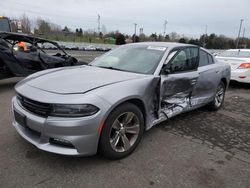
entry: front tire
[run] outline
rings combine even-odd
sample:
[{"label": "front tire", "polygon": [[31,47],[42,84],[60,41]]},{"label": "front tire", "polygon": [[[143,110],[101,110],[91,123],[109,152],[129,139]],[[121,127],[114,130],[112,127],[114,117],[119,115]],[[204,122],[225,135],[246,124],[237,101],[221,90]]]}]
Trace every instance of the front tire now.
[{"label": "front tire", "polygon": [[108,117],[106,121],[101,134],[99,148],[102,155],[110,159],[118,159],[123,158],[127,156],[133,152],[139,143],[142,137],[144,129],[144,120],[143,115],[140,109],[135,105],[130,103],[126,103],[119,106],[112,111]]},{"label": "front tire", "polygon": [[214,111],[216,111],[220,109],[223,104],[225,96],[225,92],[226,88],[225,84],[221,81],[217,88],[215,96],[213,102],[212,101],[209,105],[209,108]]}]

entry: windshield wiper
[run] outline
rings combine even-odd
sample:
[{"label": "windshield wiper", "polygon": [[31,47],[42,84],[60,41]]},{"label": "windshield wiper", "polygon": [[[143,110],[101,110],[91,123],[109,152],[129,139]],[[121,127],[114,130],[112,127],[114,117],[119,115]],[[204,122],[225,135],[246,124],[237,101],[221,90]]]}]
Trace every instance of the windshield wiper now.
[{"label": "windshield wiper", "polygon": [[109,69],[113,70],[124,71],[124,70],[117,68],[109,66],[110,67],[102,66],[97,66],[97,67]]}]

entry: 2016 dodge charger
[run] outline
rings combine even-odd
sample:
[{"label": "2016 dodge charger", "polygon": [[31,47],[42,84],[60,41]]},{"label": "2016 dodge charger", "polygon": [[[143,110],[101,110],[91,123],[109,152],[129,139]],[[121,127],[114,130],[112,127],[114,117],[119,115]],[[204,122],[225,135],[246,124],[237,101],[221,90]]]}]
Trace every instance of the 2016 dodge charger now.
[{"label": "2016 dodge charger", "polygon": [[144,131],[159,123],[179,114],[188,111],[207,105],[210,109],[217,110],[222,106],[226,89],[230,79],[230,66],[226,64],[217,62],[211,54],[204,49],[196,46],[176,43],[164,43],[150,42],[125,45],[113,50],[94,60],[91,64],[77,67],[51,69],[33,74],[17,84],[15,88],[17,95],[12,99],[13,118],[13,124],[19,134],[28,141],[42,150],[65,155],[94,155],[98,150],[106,157],[116,159],[129,155],[138,145]]}]

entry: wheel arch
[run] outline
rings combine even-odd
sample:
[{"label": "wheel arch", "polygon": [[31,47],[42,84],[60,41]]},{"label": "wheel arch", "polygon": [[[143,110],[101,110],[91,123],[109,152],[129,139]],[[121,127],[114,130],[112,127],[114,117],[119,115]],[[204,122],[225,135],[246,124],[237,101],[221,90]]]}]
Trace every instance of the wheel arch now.
[{"label": "wheel arch", "polygon": [[228,84],[226,78],[223,77],[221,80],[221,83],[222,81],[227,89]]},{"label": "wheel arch", "polygon": [[126,103],[130,103],[138,107],[142,113],[143,114],[144,124],[144,129],[146,129],[147,118],[145,117],[147,117],[147,113],[146,106],[142,99],[140,99],[137,97],[130,97],[132,98],[127,98],[121,101],[120,101],[114,105],[113,106],[106,114],[101,124],[101,127],[99,127],[99,135],[101,135],[102,130],[105,125],[105,123],[109,115],[118,107]]},{"label": "wheel arch", "polygon": [[[0,67],[5,68],[3,67],[7,67],[4,69],[6,69],[9,75],[10,76],[14,76],[13,72],[11,70],[8,65],[2,57],[0,57]],[[1,72],[0,71],[0,73],[1,73]]]}]

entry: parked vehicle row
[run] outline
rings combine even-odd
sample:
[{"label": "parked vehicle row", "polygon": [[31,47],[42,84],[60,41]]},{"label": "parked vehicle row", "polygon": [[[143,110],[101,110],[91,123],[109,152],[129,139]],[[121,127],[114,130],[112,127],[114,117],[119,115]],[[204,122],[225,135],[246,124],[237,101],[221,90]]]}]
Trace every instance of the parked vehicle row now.
[{"label": "parked vehicle row", "polygon": [[[95,45],[81,45],[73,44],[67,43],[69,44],[61,44],[60,47],[65,50],[72,50],[89,51],[101,51],[106,52],[112,49],[111,47]],[[45,44],[41,47],[44,49],[48,49],[52,50],[56,49],[55,46],[47,44]]]},{"label": "parked vehicle row", "polygon": [[106,52],[110,50],[112,49],[108,47],[98,46],[88,45],[90,46],[79,46],[81,47],[76,46],[70,47],[69,45],[67,46],[62,47],[66,50],[74,50],[89,51],[101,51]]}]

